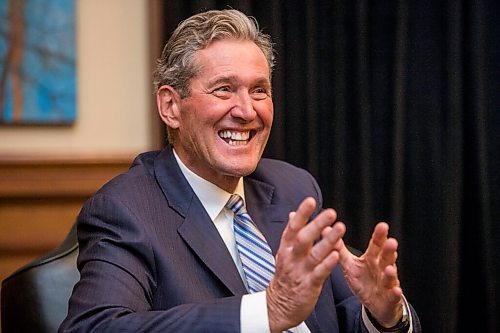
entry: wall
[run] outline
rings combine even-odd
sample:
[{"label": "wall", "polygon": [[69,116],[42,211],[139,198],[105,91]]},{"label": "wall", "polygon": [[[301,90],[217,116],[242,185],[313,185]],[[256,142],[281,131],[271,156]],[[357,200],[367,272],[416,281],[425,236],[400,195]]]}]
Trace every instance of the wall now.
[{"label": "wall", "polygon": [[149,11],[150,1],[132,0],[76,0],[77,83],[77,122],[71,127],[0,127],[0,280],[22,265],[56,247],[68,231],[85,199],[93,193],[106,181],[126,168],[136,153],[153,148],[154,109],[150,75],[151,71],[149,24]]},{"label": "wall", "polygon": [[77,120],[73,127],[0,127],[0,155],[12,154],[33,155],[87,155],[130,154],[147,149],[151,146],[150,125],[153,111],[150,104],[153,97],[151,93],[150,62],[148,43],[148,1],[130,0],[76,0],[77,86]]}]

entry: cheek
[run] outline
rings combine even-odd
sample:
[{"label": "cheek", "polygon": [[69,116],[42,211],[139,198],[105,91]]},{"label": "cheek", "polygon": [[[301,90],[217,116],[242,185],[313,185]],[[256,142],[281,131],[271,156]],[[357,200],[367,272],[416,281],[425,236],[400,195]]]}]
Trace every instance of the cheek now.
[{"label": "cheek", "polygon": [[187,121],[191,124],[191,128],[206,129],[211,127],[225,115],[230,110],[231,102],[226,102],[212,96],[207,96],[201,101],[196,101],[196,103],[192,103],[189,108],[184,109],[185,113],[184,116],[185,121]]},{"label": "cheek", "polygon": [[263,107],[258,110],[259,117],[261,118],[263,123],[265,127],[271,127],[273,120],[273,114],[274,116],[273,109],[273,102],[269,102],[264,104]]},{"label": "cheek", "polygon": [[203,117],[204,113],[197,111],[200,109],[189,107],[191,108],[184,108],[182,111],[181,121],[180,125],[180,129],[184,131],[186,135],[191,135],[195,134],[201,130],[206,125],[204,125],[208,120]]}]

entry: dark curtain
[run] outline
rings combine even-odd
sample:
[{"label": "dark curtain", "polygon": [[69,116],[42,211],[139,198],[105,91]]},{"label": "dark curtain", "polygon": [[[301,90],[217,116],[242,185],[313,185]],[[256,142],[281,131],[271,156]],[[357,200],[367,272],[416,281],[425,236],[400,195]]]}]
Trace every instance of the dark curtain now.
[{"label": "dark curtain", "polygon": [[375,222],[383,219],[390,223],[392,233],[400,242],[398,266],[405,294],[417,310],[425,332],[500,332],[500,244],[500,101],[500,7],[498,1],[437,1],[433,0],[369,1],[338,0],[332,1],[179,1],[164,2],[165,35],[166,39],[180,20],[203,9],[233,7],[256,17],[264,31],[272,35],[277,48],[277,65],[273,79],[275,110],[274,128],[265,155],[285,160],[309,170],[317,179],[323,191],[326,206],[335,208],[348,228],[347,242],[354,247],[365,249]]}]

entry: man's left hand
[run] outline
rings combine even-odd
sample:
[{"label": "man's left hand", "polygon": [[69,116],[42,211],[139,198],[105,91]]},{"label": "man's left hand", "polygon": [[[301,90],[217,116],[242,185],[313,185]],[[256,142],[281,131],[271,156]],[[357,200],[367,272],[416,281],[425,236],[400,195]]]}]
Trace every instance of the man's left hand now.
[{"label": "man's left hand", "polygon": [[384,327],[392,327],[401,319],[403,307],[403,294],[398,277],[396,264],[398,243],[396,239],[388,237],[389,226],[385,222],[380,222],[375,227],[368,247],[365,253],[359,257],[351,253],[344,244],[342,248],[339,252],[340,256],[339,261],[347,281],[351,289],[377,322]]}]

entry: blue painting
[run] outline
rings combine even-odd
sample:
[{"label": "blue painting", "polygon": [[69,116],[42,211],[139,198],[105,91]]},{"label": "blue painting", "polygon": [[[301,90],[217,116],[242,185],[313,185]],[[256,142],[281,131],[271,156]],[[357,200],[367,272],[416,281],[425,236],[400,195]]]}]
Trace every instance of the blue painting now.
[{"label": "blue painting", "polygon": [[13,125],[22,124],[70,124],[74,122],[76,117],[76,106],[75,95],[76,89],[75,66],[75,0],[0,0],[0,123]]}]

